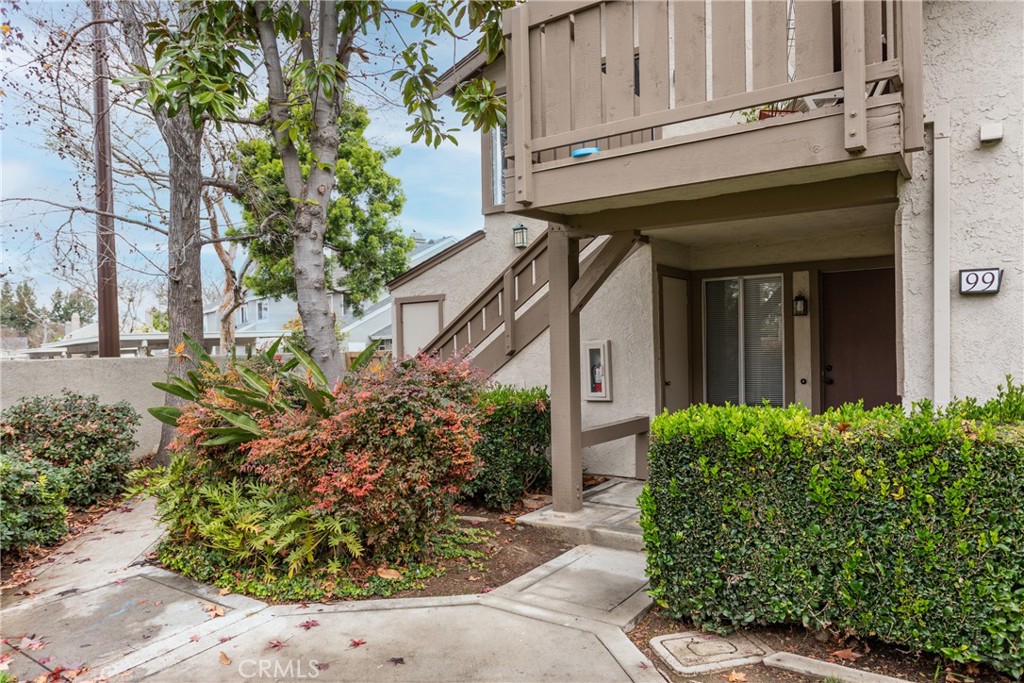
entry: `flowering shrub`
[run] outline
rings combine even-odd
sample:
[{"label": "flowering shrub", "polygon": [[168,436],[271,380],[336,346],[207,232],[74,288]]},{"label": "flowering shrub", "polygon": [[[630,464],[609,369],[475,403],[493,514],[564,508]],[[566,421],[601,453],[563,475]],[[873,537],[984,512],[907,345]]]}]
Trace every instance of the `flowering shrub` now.
[{"label": "flowering shrub", "polygon": [[85,507],[122,491],[131,464],[130,455],[136,444],[134,434],[141,418],[126,401],[111,405],[101,404],[95,395],[87,396],[65,390],[60,395],[28,397],[9,407],[0,414],[0,448],[6,453],[19,456],[26,461],[43,460],[58,469],[61,480],[67,489],[69,504]]}]

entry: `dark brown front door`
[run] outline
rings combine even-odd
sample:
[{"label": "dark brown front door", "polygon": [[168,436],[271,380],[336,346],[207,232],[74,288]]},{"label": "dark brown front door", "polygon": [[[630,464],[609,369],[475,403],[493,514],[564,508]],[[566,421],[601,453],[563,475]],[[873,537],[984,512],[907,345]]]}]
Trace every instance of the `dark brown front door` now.
[{"label": "dark brown front door", "polygon": [[822,274],[822,369],[824,406],[831,407],[863,399],[866,407],[871,408],[887,403],[898,403],[896,372],[895,269],[880,269],[827,273]]}]

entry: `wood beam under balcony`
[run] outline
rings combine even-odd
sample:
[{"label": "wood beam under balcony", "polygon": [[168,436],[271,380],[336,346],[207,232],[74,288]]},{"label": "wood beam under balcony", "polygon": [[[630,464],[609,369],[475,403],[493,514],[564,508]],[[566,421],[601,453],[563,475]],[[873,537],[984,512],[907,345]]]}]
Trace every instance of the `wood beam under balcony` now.
[{"label": "wood beam under balcony", "polygon": [[898,198],[894,171],[804,184],[790,185],[683,201],[673,201],[634,207],[608,210],[595,213],[570,216],[570,224],[576,234],[597,235],[636,230],[647,231],[815,212],[838,209],[870,206],[891,203]]}]

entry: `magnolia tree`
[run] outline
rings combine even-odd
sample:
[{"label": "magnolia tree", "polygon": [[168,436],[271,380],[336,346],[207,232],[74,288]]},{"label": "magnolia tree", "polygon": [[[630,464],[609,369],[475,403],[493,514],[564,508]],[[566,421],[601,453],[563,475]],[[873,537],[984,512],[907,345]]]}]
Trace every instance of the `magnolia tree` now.
[{"label": "magnolia tree", "polygon": [[[351,0],[344,2],[294,2],[193,0],[185,5],[177,21],[165,18],[146,24],[147,40],[153,50],[153,63],[137,65],[138,80],[147,84],[147,103],[170,119],[186,113],[194,128],[249,118],[259,101],[267,102],[266,113],[256,121],[268,127],[280,164],[287,200],[292,276],[306,340],[313,356],[329,378],[338,379],[343,371],[328,294],[325,241],[330,229],[330,208],[338,177],[339,123],[346,97],[356,77],[351,66],[353,60],[382,62],[413,121],[407,126],[413,140],[436,146],[455,139],[455,129],[444,121],[433,98],[438,70],[431,52],[438,39],[462,39],[466,26],[491,60],[502,50],[501,12],[514,1],[428,0],[411,4]],[[504,104],[493,83],[482,78],[462,85],[454,94],[455,108],[464,115],[462,123],[484,128],[504,123]],[[396,48],[379,39],[386,24],[398,38]]]}]

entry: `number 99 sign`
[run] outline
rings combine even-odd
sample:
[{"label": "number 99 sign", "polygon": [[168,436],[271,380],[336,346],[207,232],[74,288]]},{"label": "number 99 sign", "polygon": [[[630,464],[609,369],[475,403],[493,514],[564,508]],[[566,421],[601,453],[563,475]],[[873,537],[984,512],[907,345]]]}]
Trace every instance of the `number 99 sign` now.
[{"label": "number 99 sign", "polygon": [[993,294],[998,292],[1000,288],[1002,270],[997,268],[995,269],[972,269],[959,271],[960,279],[960,294]]}]

